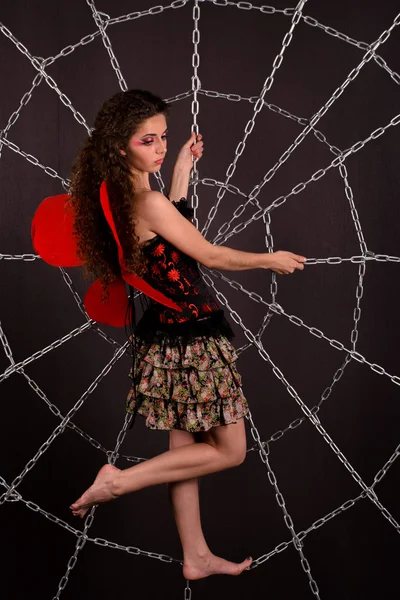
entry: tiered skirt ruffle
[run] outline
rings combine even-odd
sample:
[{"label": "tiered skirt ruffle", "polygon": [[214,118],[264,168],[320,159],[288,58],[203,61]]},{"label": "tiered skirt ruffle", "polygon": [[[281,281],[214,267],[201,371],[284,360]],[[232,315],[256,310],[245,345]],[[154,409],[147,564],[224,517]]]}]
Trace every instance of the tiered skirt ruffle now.
[{"label": "tiered skirt ruffle", "polygon": [[242,379],[236,367],[237,352],[226,336],[219,334],[215,336],[198,336],[185,343],[179,338],[157,337],[150,343],[136,337],[134,367],[130,369],[129,376],[136,384],[131,386],[126,402],[126,410],[131,413],[136,412],[146,418],[146,426],[150,429],[166,430],[180,429],[192,432],[207,431],[212,427],[235,423],[249,412],[248,403],[242,391]]}]

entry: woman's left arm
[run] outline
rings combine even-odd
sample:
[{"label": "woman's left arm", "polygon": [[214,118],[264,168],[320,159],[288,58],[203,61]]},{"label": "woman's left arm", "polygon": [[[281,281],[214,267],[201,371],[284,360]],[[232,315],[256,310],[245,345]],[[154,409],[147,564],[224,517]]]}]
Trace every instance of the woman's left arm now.
[{"label": "woman's left arm", "polygon": [[187,197],[190,174],[193,165],[193,161],[192,157],[197,160],[202,156],[204,145],[202,139],[202,135],[198,134],[196,143],[196,134],[194,131],[188,141],[184,144],[179,153],[173,170],[169,195],[170,201],[178,201],[183,197]]}]

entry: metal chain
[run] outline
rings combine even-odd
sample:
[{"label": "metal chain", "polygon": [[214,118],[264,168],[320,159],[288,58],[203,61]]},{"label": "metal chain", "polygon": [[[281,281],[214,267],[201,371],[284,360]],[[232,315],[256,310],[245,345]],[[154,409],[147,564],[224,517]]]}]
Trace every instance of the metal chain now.
[{"label": "metal chain", "polygon": [[200,0],[205,2],[209,2],[217,6],[229,6],[237,8],[243,10],[247,10],[256,9],[265,14],[283,14],[287,16],[293,16],[296,9],[292,8],[279,9],[272,6],[267,5],[257,6],[253,5],[249,2],[241,1],[235,2],[228,0]]},{"label": "metal chain", "polygon": [[46,174],[52,177],[60,180],[63,185],[69,185],[70,181],[64,179],[52,168],[41,164],[39,160],[31,154],[29,154],[20,149],[16,144],[10,141],[2,134],[0,138],[0,143],[6,146],[15,152],[22,156],[32,164],[44,170]]},{"label": "metal chain", "polygon": [[[353,506],[354,506],[357,501],[366,497],[366,493],[362,492],[358,497],[349,500],[345,502],[339,507],[330,513],[315,522],[306,530],[298,533],[298,537],[301,543],[310,532],[314,531],[332,519],[341,514]],[[252,567],[256,568],[271,558],[287,549],[292,544],[291,540],[286,542],[282,542],[276,546],[273,550],[259,557],[252,563]]]},{"label": "metal chain", "polygon": [[[364,51],[370,49],[371,45],[365,42],[356,40],[341,32],[331,27],[323,25],[314,18],[307,15],[302,14],[302,20],[310,26],[319,28],[329,35],[354,46]],[[294,9],[277,9],[271,6],[258,6],[254,5],[250,2],[221,2],[217,0],[202,0],[221,6],[227,6],[227,5],[244,10],[257,10],[264,14],[272,14],[281,13],[287,16],[292,16],[294,12]],[[400,75],[397,73],[391,70],[384,59],[373,51],[376,64],[388,72],[391,77],[396,84],[400,84]]]},{"label": "metal chain", "polygon": [[110,17],[104,13],[99,13],[96,8],[93,0],[85,0],[92,11],[92,15],[101,35],[103,43],[108,53],[111,63],[111,65],[115,72],[117,76],[120,87],[122,91],[127,91],[128,87],[120,69],[118,61],[115,55],[109,38],[106,32],[106,29],[110,20]]},{"label": "metal chain", "polygon": [[[301,133],[294,141],[291,145],[282,155],[277,162],[264,176],[262,181],[253,188],[249,195],[249,199],[242,208],[242,206],[235,210],[231,219],[223,224],[218,230],[217,236],[219,241],[223,235],[223,240],[227,239],[226,233],[230,228],[231,224],[237,217],[240,208],[242,213],[249,202],[258,196],[265,184],[269,182],[274,176],[277,171],[287,160],[299,146],[313,129],[313,128],[326,113],[332,105],[342,94],[346,88],[358,75],[364,66],[372,59],[374,51],[388,40],[394,28],[400,24],[400,14],[398,14],[389,29],[384,31],[379,37],[371,46],[371,48],[367,51],[359,65],[351,71],[345,80],[335,91],[329,99],[313,117],[309,121],[307,125]],[[211,214],[210,210],[209,221],[211,222],[215,215],[216,211]],[[222,198],[224,193],[219,190],[217,198]],[[209,223],[207,220],[204,232],[208,232]],[[235,164],[239,155],[237,148],[234,164]],[[216,203],[218,208],[219,202]]]},{"label": "metal chain", "polygon": [[71,102],[67,96],[60,91],[54,79],[45,72],[43,66],[43,60],[32,56],[24,45],[16,39],[9,29],[0,22],[0,32],[4,34],[17,48],[22,54],[26,56],[36,70],[40,72],[45,79],[47,83],[58,95],[61,101],[66,107],[70,109],[78,123],[84,126],[89,134],[90,131],[83,116],[73,107]]},{"label": "metal chain", "polygon": [[[311,412],[316,415],[319,411],[323,402],[327,400],[331,394],[334,386],[341,378],[347,365],[351,362],[349,355],[346,355],[345,359],[339,369],[335,372],[332,383],[328,386],[327,386],[322,394],[319,402],[310,409]],[[286,428],[277,431],[268,438],[263,444],[268,444],[276,441],[282,438],[284,434],[299,427],[303,422],[307,420],[307,416],[303,416],[294,420]],[[257,450],[257,445],[255,444],[247,450],[249,452]]]},{"label": "metal chain", "polygon": [[[279,53],[275,58],[271,74],[267,78],[264,83],[255,105],[253,117],[249,120],[245,128],[245,133],[243,138],[235,150],[235,157],[232,163],[230,164],[226,173],[227,178],[225,183],[229,182],[236,168],[237,162],[244,150],[247,139],[254,127],[256,118],[263,106],[264,96],[271,88],[274,81],[275,74],[282,64],[284,52],[289,45],[293,37],[293,32],[300,19],[301,15],[302,9],[307,0],[300,0],[292,17],[290,30],[284,36],[281,49]],[[205,224],[201,232],[206,237],[210,226],[216,214],[221,201],[225,193],[223,189],[219,189],[217,196],[217,202],[211,209],[209,213]]]},{"label": "metal chain", "polygon": [[23,107],[26,106],[31,99],[35,88],[39,86],[43,78],[43,74],[38,73],[35,77],[32,83],[30,90],[23,95],[19,103],[18,109],[11,114],[8,120],[7,124],[5,128],[1,133],[0,138],[0,159],[3,145],[3,140],[6,139],[9,129],[15,124],[19,117]]},{"label": "metal chain", "polygon": [[[117,457],[125,458],[127,461],[136,463],[143,462],[148,459],[123,455],[119,455],[117,452],[119,446],[111,452],[104,447],[96,440],[91,436],[85,432],[71,421],[68,421],[67,426],[89,442],[94,447],[100,450],[109,457],[109,462],[114,464]],[[42,399],[54,415],[63,420],[65,418],[57,406],[52,403],[33,379],[27,375],[24,369],[20,368],[15,372],[24,376],[32,390]],[[0,322],[0,338],[7,357],[13,366],[15,366],[15,361],[13,357],[11,349],[3,329]],[[122,440],[122,436],[119,436],[118,440]],[[119,344],[117,348],[121,348]]]},{"label": "metal chain", "polygon": [[[353,345],[353,350],[355,353],[356,347],[356,342],[358,338],[358,322],[361,316],[360,300],[363,295],[363,280],[365,273],[365,261],[361,264],[359,264],[359,281],[356,290],[356,307],[353,314],[354,320],[354,324],[350,339]],[[333,380],[330,386],[327,386],[321,396],[320,400],[311,410],[312,414],[317,414],[320,409],[322,404],[331,394],[334,385],[339,381],[343,374],[346,367],[351,361],[350,355],[346,355],[345,359],[341,366],[334,375]],[[304,417],[295,420],[287,427],[283,430],[279,430],[272,435],[266,443],[274,441],[281,438],[287,431],[295,429],[303,423],[306,419],[305,415]],[[253,451],[257,448],[255,444],[249,451]],[[256,337],[257,341],[261,338]]]},{"label": "metal chain", "polygon": [[[306,125],[308,123],[307,119],[298,117],[287,111],[275,105],[268,103],[264,100],[263,104],[270,110],[295,121],[302,125]],[[223,97],[232,101],[239,101],[246,100],[252,103],[257,102],[257,97],[246,98],[236,94],[222,94],[216,91],[204,90],[200,92],[211,97]],[[269,213],[262,215],[266,228],[266,238],[265,236],[266,247],[269,252],[273,252],[273,240],[270,227],[271,225],[271,218]],[[338,148],[330,144],[323,133],[317,129],[313,127],[313,134],[319,142],[324,143],[335,156],[338,156],[341,152]],[[276,302],[277,286],[276,275],[272,273],[271,292],[273,302]],[[236,219],[244,212],[246,204],[242,204],[235,210],[234,215]],[[249,202],[254,204],[258,209],[262,208],[256,197],[250,197]],[[231,221],[221,226],[220,231],[222,233],[229,228]],[[220,234],[217,234],[213,241],[213,244],[218,243]],[[234,187],[227,183],[226,187]],[[248,197],[242,193],[243,197]]]},{"label": "metal chain", "polygon": [[[15,372],[20,370],[28,364],[43,356],[48,352],[60,346],[69,340],[79,335],[91,327],[91,323],[86,323],[67,334],[46,347],[42,350],[36,352],[26,359],[7,368],[0,376],[0,383]],[[2,330],[0,327],[0,341],[4,344],[4,348],[7,356],[9,357],[10,348],[9,348],[7,343],[4,339]]]},{"label": "metal chain", "polygon": [[[200,39],[199,23],[200,19],[200,13],[199,0],[194,0],[194,4],[192,13],[194,26],[193,27],[192,37],[193,49],[192,59],[193,75],[191,80],[192,82],[192,92],[193,98],[191,106],[192,116],[192,124],[191,131],[196,133],[196,137],[199,132],[197,120],[199,112],[198,94],[201,87],[201,82],[198,76],[198,70],[200,62],[200,56],[198,50]],[[199,177],[196,159],[193,163],[191,175],[191,179],[193,183],[193,188],[191,198],[191,205],[194,210],[193,217],[193,225],[197,228],[199,228],[199,224],[197,216],[197,210],[199,205],[199,201],[197,191],[198,179]]]},{"label": "metal chain", "polygon": [[[389,377],[391,381],[397,385],[400,385],[400,377],[398,376],[389,374],[382,366],[369,362],[361,353],[346,348],[344,344],[333,338],[331,339],[320,330],[314,327],[309,326],[299,317],[286,313],[282,307],[278,304],[267,303],[259,294],[246,290],[242,285],[237,282],[233,282],[217,270],[211,270],[205,267],[210,274],[223,280],[235,289],[241,291],[253,300],[268,306],[271,311],[278,315],[283,315],[296,325],[307,329],[309,333],[320,339],[324,339],[334,348],[338,350],[347,352],[353,359],[362,364],[368,365],[375,373]],[[216,289],[214,283],[208,274],[201,268],[204,279],[209,286],[212,287],[219,301],[226,306],[228,306],[226,297]],[[244,327],[240,316],[236,311],[230,311],[232,319],[243,328]],[[256,342],[254,334],[250,333],[245,335],[252,343]]]},{"label": "metal chain", "polygon": [[[58,600],[62,592],[68,583],[69,575],[76,563],[80,551],[82,550],[88,539],[87,533],[93,523],[97,505],[94,505],[90,510],[85,520],[84,529],[77,540],[74,553],[69,560],[67,566],[67,570],[59,582],[57,593],[53,600]],[[113,451],[108,458],[108,463],[114,465],[118,455],[118,451],[125,437],[132,417],[126,412],[123,426],[117,437],[116,444]]]},{"label": "metal chain", "polygon": [[[345,159],[349,156],[358,152],[370,141],[379,137],[390,127],[397,126],[400,122],[400,113],[393,118],[386,126],[378,128],[371,133],[369,137],[364,140],[356,142],[352,147],[344,151],[338,156],[324,169],[318,169],[306,182],[301,182],[294,186],[289,194],[280,197],[276,199],[268,206],[259,210],[253,214],[251,218],[238,224],[228,233],[218,240],[218,244],[223,244],[233,235],[245,229],[251,223],[263,217],[267,213],[284,204],[288,198],[301,192],[312,182],[319,180],[322,177],[331,169],[343,165]],[[233,213],[232,221],[238,213],[239,209],[243,212],[242,205]],[[228,221],[219,229],[227,230]],[[249,204],[249,200],[244,204]]]},{"label": "metal chain", "polygon": [[[239,314],[231,308],[228,301],[224,295],[216,289],[214,282],[206,273],[203,273],[204,280],[213,290],[216,296],[223,306],[225,306],[233,320],[240,326],[246,336],[256,348],[261,358],[271,366],[273,374],[278,378],[312,424],[322,436],[324,440],[349,472],[353,478],[363,490],[367,496],[375,505],[381,513],[394,527],[400,534],[400,526],[392,515],[380,502],[373,488],[367,486],[361,477],[341,451],[323,427],[318,418],[301,399],[294,388],[289,383],[284,375],[274,363],[264,348],[261,342],[256,340],[254,335],[244,324]],[[253,423],[250,412],[248,417],[251,423],[251,432],[253,437],[258,444],[260,449],[260,458],[264,461],[265,456],[263,453],[264,446],[261,442],[259,434]],[[356,360],[370,364],[361,354],[352,351],[348,351]],[[314,328],[309,328],[314,335],[328,339],[322,332]],[[334,348],[345,350],[344,346],[335,340],[331,340],[337,344],[331,344]],[[270,308],[276,310],[280,314],[284,314],[290,318],[279,305]],[[397,379],[396,383],[400,386],[400,377],[390,379]],[[381,375],[382,368],[375,365],[373,366],[378,367],[378,371]],[[296,318],[296,321],[301,321],[301,319]]]},{"label": "metal chain", "polygon": [[109,25],[111,25],[137,19],[146,16],[152,16],[156,14],[159,14],[169,9],[176,9],[183,8],[190,0],[174,0],[171,4],[163,6],[161,5],[154,6],[144,11],[131,13],[115,18],[109,20]]},{"label": "metal chain", "polygon": [[78,538],[75,546],[75,550],[73,554],[70,558],[67,565],[67,570],[61,579],[58,585],[57,593],[53,598],[53,600],[59,600],[60,596],[62,592],[65,588],[68,582],[70,573],[76,564],[78,557],[79,552],[83,549],[87,541],[87,532],[93,522],[94,514],[96,506],[93,506],[90,511],[88,516],[85,520],[84,528],[82,534],[80,534]]},{"label": "metal chain", "polygon": [[[294,528],[293,520],[289,514],[282,494],[279,489],[276,477],[273,471],[268,458],[269,452],[269,446],[262,444],[259,433],[252,418],[251,412],[249,412],[247,418],[251,426],[251,433],[259,448],[259,455],[267,470],[268,479],[270,483],[274,488],[276,500],[284,515],[284,521],[292,536],[292,542],[295,548],[298,552],[300,556],[301,565],[309,580],[310,587],[314,595],[318,598],[320,598],[318,586],[312,575],[309,563],[304,555],[303,549],[303,545],[298,536]],[[252,570],[253,562],[249,569]]]},{"label": "metal chain", "polygon": [[[200,55],[198,51],[200,40],[200,32],[199,28],[200,14],[199,0],[194,0],[193,10],[192,11],[193,23],[192,40],[193,46],[192,61],[193,75],[191,79],[192,87],[192,95],[193,97],[191,105],[192,119],[191,133],[196,132],[196,141],[199,130],[197,120],[199,112],[199,106],[198,95],[201,88],[201,82],[198,75],[198,71],[200,63]],[[197,167],[197,161],[194,160],[190,177],[193,188],[191,198],[191,206],[193,209],[192,223],[198,230],[199,226],[197,215],[197,211],[199,204],[199,200],[197,190],[199,175]],[[184,600],[191,600],[192,592],[189,580],[186,580],[186,585],[184,589]]]},{"label": "metal chain", "polygon": [[[128,546],[124,546],[103,538],[95,538],[87,537],[87,541],[99,546],[123,551],[129,554],[140,555],[159,560],[163,562],[183,564],[181,559],[177,559],[167,555],[159,553],[145,551],[135,547]],[[41,509],[35,502],[25,500],[19,493],[15,492],[8,500],[10,502],[22,502],[29,509],[41,515],[50,521],[77,537],[81,536],[81,531],[74,528],[66,522],[54,515]],[[312,532],[321,527],[329,521],[354,506],[357,501],[366,497],[366,493],[362,492],[358,497],[346,501],[340,506],[323,517],[318,519],[314,522],[305,530],[298,533],[298,537],[301,543]],[[292,545],[293,540],[280,543],[275,549],[255,559],[252,564],[251,570],[256,568],[274,556],[282,552]],[[0,484],[8,490],[9,486],[0,475]],[[186,590],[190,591],[189,583],[188,581]],[[190,594],[186,597],[190,598]]]},{"label": "metal chain", "polygon": [[374,478],[373,484],[371,486],[372,489],[381,481],[400,454],[400,443],[392,455],[382,468],[378,471]]},{"label": "metal chain", "polygon": [[[20,484],[27,473],[35,466],[39,459],[47,450],[53,442],[60,434],[64,432],[65,428],[69,422],[83,404],[88,397],[96,388],[99,384],[125,352],[125,347],[129,342],[126,343],[120,350],[116,351],[113,357],[91,384],[89,387],[70,410],[44,443],[40,447],[35,455],[25,466],[23,470],[13,481],[10,486],[10,490],[0,498],[1,505],[8,497]],[[24,366],[30,362],[32,357],[28,357],[30,358],[9,368],[4,372],[8,375]],[[2,330],[0,330],[0,337],[2,337]],[[85,324],[84,328],[88,327]],[[2,377],[4,378],[4,373]]]},{"label": "metal chain", "polygon": [[[365,42],[358,41],[342,33],[331,27],[326,26],[315,20],[317,19],[304,15],[302,17],[305,23],[314,27],[320,28],[326,33],[350,44],[364,51],[371,49],[371,45]],[[400,75],[391,69],[383,58],[373,50],[373,58],[377,65],[387,71],[390,76],[396,84],[400,85]]]}]

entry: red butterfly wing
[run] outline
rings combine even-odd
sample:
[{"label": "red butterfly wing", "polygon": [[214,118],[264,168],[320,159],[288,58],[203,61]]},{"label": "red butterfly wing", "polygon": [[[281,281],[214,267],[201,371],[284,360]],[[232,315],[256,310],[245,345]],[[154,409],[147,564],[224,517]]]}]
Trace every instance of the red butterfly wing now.
[{"label": "red butterfly wing", "polygon": [[[107,301],[102,302],[101,298],[103,289],[99,278],[88,289],[84,297],[84,304],[87,312],[90,318],[100,323],[117,327],[124,327],[126,312],[129,304],[124,282],[121,278],[116,280],[107,287],[110,295]],[[132,323],[131,307],[127,316],[126,323]]]},{"label": "red butterfly wing", "polygon": [[69,198],[69,194],[63,194],[59,195],[47,197],[41,202],[36,211],[33,218],[31,228],[31,235],[33,246],[37,254],[39,254],[44,261],[55,267],[67,267],[80,266],[84,263],[77,257],[77,237],[73,234],[74,228],[74,216],[75,212],[72,205],[67,206],[67,202]]}]

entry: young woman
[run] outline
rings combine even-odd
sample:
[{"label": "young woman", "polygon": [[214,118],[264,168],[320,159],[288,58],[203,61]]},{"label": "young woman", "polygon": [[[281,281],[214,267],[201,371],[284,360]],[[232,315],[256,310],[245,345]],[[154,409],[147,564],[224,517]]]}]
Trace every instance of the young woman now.
[{"label": "young woman", "polygon": [[202,136],[193,134],[180,150],[175,164],[168,198],[151,187],[149,175],[159,171],[167,150],[167,120],[169,106],[160,98],[144,90],[129,90],[115,95],[105,102],[97,115],[92,133],[78,156],[73,169],[70,194],[76,209],[76,228],[80,236],[80,249],[85,259],[85,267],[103,280],[105,286],[120,274],[115,241],[105,220],[99,200],[100,185],[105,181],[113,217],[127,267],[173,301],[172,307],[151,299],[135,330],[135,353],[130,375],[133,381],[127,400],[127,411],[146,417],[147,428],[169,430],[170,450],[135,466],[122,470],[108,464],[101,468],[92,486],[70,507],[73,515],[83,517],[91,506],[152,485],[167,483],[184,554],[183,574],[186,579],[196,579],[217,573],[238,575],[252,563],[251,557],[238,564],[216,557],[208,547],[201,528],[198,487],[198,477],[242,464],[246,455],[246,432],[243,418],[249,410],[235,363],[237,356],[231,341],[233,332],[220,307],[202,280],[197,264],[226,270],[269,269],[281,274],[288,274],[304,268],[305,257],[284,251],[272,253],[250,253],[212,244],[206,240],[190,221],[192,210],[188,208],[186,199],[193,160],[201,158],[204,148]]}]

